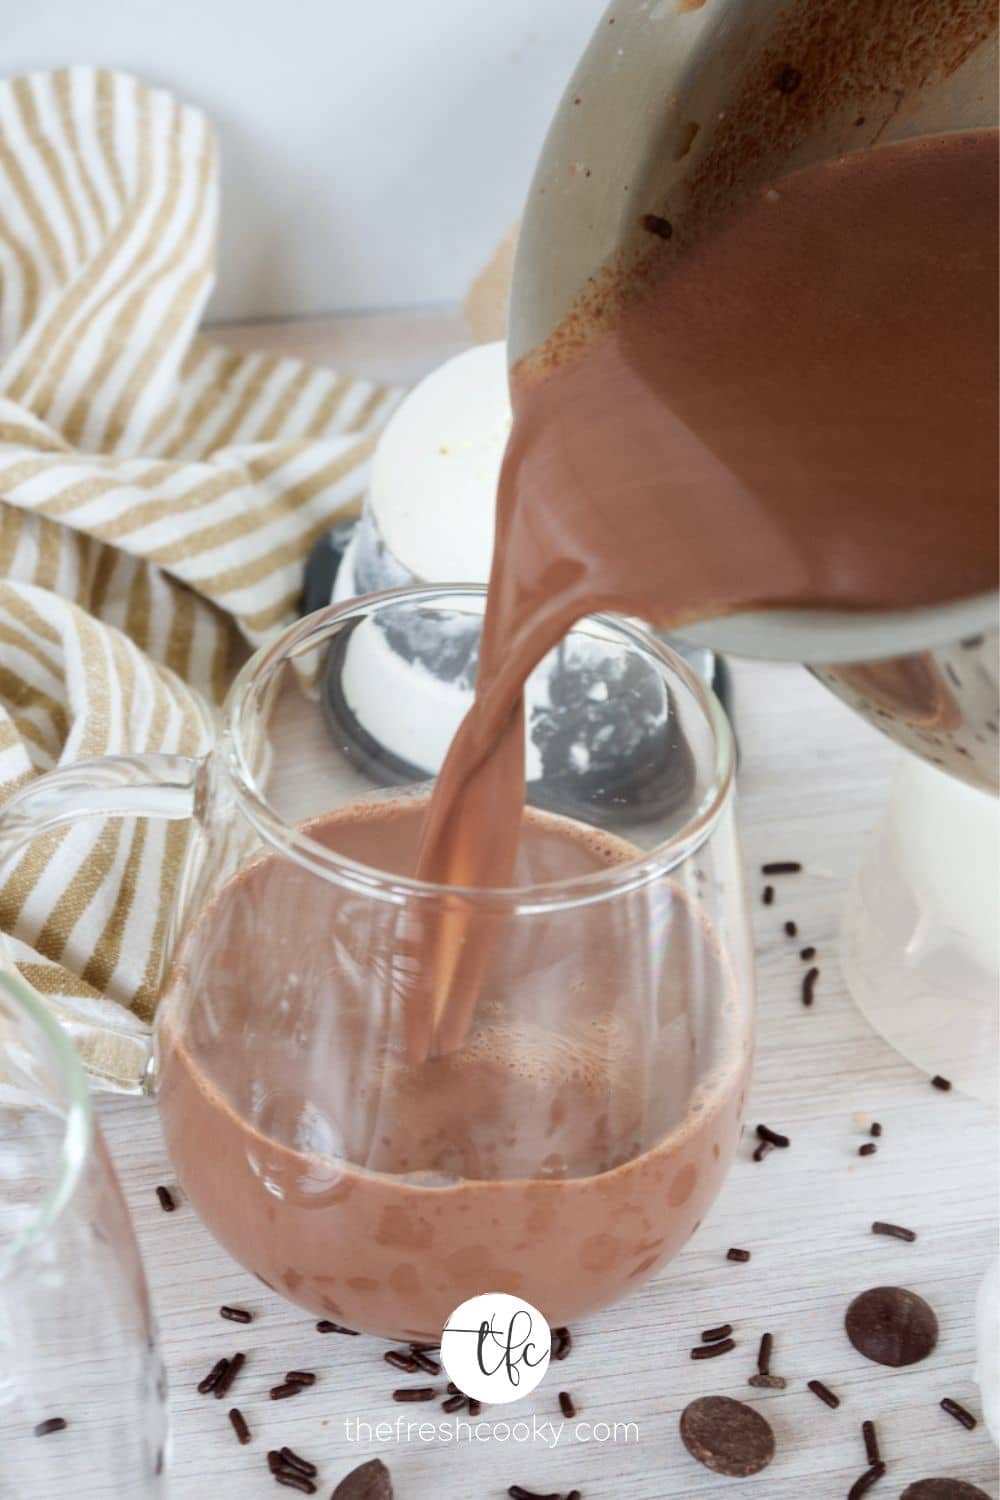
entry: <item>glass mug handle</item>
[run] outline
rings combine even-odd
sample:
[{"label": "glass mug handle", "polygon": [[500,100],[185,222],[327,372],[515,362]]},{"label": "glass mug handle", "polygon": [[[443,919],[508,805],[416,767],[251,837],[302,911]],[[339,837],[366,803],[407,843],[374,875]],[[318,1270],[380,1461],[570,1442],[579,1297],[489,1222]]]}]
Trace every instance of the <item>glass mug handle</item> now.
[{"label": "glass mug handle", "polygon": [[[85,817],[154,817],[174,821],[194,818],[199,810],[205,760],[176,754],[103,756],[66,765],[39,776],[12,795],[0,809],[0,868],[34,838]],[[104,1024],[92,1011],[69,996],[47,995],[44,1001],[70,1035],[91,1077],[104,1087],[117,1092],[140,1093],[148,1089],[152,1039],[149,1030],[122,1007],[119,1020],[113,1016]],[[13,960],[0,951],[0,961],[10,967]]]}]

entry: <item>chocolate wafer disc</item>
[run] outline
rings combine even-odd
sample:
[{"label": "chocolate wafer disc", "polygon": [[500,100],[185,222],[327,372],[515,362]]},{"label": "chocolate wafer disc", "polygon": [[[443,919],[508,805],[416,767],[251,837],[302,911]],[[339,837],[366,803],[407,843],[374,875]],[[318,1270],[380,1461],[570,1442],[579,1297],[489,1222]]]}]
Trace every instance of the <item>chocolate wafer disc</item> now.
[{"label": "chocolate wafer disc", "polygon": [[845,1316],[845,1328],[850,1342],[863,1356],[879,1364],[896,1368],[914,1364],[927,1357],[935,1349],[938,1338],[938,1320],[929,1304],[912,1291],[897,1287],[877,1287],[861,1294],[852,1301]]},{"label": "chocolate wafer disc", "polygon": [[393,1500],[393,1488],[389,1472],[384,1463],[377,1458],[363,1464],[349,1473],[337,1486],[330,1500]]},{"label": "chocolate wafer disc", "polygon": [[918,1481],[908,1486],[901,1496],[901,1500],[989,1500],[989,1496],[975,1485],[959,1480],[948,1478],[930,1478]]},{"label": "chocolate wafer disc", "polygon": [[775,1439],[770,1425],[758,1411],[742,1402],[724,1396],[709,1396],[696,1399],[687,1406],[680,1416],[680,1433],[685,1446],[693,1458],[714,1472],[731,1477],[749,1477],[767,1466],[775,1454]]}]

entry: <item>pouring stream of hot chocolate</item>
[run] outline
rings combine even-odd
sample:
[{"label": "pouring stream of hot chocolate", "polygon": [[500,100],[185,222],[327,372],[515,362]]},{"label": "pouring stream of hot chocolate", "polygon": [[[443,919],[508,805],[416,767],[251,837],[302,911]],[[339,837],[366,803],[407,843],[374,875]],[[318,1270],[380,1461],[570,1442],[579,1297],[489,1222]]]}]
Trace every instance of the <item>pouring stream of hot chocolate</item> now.
[{"label": "pouring stream of hot chocolate", "polygon": [[[996,131],[975,131],[911,140],[857,152],[781,178],[711,224],[691,244],[664,243],[661,265],[616,322],[564,359],[560,330],[513,373],[514,424],[499,485],[495,547],[474,704],[456,736],[437,784],[417,866],[420,877],[445,884],[486,887],[510,884],[524,794],[523,683],[536,664],[583,614],[611,607],[668,627],[751,609],[899,610],[937,604],[986,592],[996,587],[997,235]],[[451,911],[425,931],[415,1006],[415,1051],[447,1051],[461,1040],[475,1004],[486,939],[471,935],[458,898]]]}]

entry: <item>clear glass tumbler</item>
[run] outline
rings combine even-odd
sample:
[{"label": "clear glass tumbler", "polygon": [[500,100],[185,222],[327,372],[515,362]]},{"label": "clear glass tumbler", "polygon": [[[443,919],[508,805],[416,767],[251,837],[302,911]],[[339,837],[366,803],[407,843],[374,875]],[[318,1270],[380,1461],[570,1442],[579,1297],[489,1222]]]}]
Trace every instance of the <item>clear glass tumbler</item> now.
[{"label": "clear glass tumbler", "polygon": [[0,968],[0,1497],[4,1500],[57,1497],[136,1500],[165,1495],[166,1390],[142,1267],[128,1215],[101,1136],[93,1120],[85,1076],[68,1040],[27,985],[7,964]]},{"label": "clear glass tumbler", "polygon": [[[329,607],[299,622],[245,666],[228,699],[222,738],[205,761],[123,758],[65,768],[11,800],[0,824],[21,839],[86,809],[193,817],[196,830],[176,894],[151,1072],[175,1169],[189,1199],[215,1237],[264,1282],[317,1314],[384,1337],[435,1338],[459,1302],[489,1290],[522,1296],[557,1326],[625,1296],[677,1253],[714,1201],[737,1144],[752,1048],[752,966],[741,858],[733,820],[733,740],[721,707],[687,665],[640,627],[608,616],[582,621],[533,674],[526,688],[527,806],[512,889],[443,888],[414,876],[422,819],[451,735],[471,701],[485,593],[475,586],[406,589]],[[428,958],[442,932],[459,956],[445,1025],[420,1010]]]}]

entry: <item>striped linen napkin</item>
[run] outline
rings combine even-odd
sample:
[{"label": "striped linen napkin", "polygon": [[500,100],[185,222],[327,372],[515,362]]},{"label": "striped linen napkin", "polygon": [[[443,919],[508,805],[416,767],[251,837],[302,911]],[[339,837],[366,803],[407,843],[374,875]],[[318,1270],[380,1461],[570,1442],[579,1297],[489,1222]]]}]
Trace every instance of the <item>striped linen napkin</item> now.
[{"label": "striped linen napkin", "polygon": [[[359,504],[375,435],[392,409],[397,393],[288,359],[225,352],[195,333],[213,281],[217,212],[217,149],[204,115],[130,76],[82,66],[0,82],[0,801],[47,768],[85,756],[128,751],[200,752],[211,744],[215,716],[235,664],[295,616],[307,552],[320,534]],[[95,1078],[117,1085],[130,1079],[154,1009],[168,905],[188,834],[184,824],[89,821],[44,837],[0,868],[0,920],[13,960],[68,1025]]]}]

